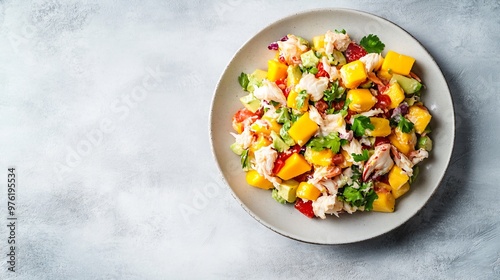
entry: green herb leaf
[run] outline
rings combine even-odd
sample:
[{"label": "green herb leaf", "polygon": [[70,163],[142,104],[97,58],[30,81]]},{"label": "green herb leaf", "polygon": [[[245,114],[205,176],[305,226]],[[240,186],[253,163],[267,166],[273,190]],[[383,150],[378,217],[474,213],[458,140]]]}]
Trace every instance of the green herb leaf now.
[{"label": "green herb leaf", "polygon": [[289,121],[288,121],[284,123],[280,130],[280,135],[283,140],[287,145],[291,146],[295,145],[295,142],[288,133],[287,131],[289,130],[291,126],[291,122]]},{"label": "green herb leaf", "polygon": [[247,74],[242,72],[238,78],[238,81],[241,87],[246,91],[247,89],[248,83],[249,85],[249,79]]},{"label": "green herb leaf", "polygon": [[281,107],[277,109],[276,112],[278,114],[277,121],[278,123],[283,124],[290,120],[290,116],[287,108],[283,107]]},{"label": "green herb leaf", "polygon": [[340,149],[340,139],[337,132],[331,132],[331,133],[323,137],[316,137],[309,141],[307,145],[307,146],[316,151],[320,151],[325,149],[327,148],[331,149],[334,154],[338,153]]},{"label": "green herb leaf", "polygon": [[308,95],[306,91],[307,90],[303,90],[299,92],[295,100],[297,108],[301,108],[303,107],[306,100],[308,96]]},{"label": "green herb leaf", "polygon": [[361,171],[357,166],[353,165],[351,168],[352,172],[351,180],[355,181],[360,182],[361,177],[362,175]]},{"label": "green herb leaf", "polygon": [[273,189],[272,194],[272,198],[279,203],[284,204],[286,204],[286,200],[280,196],[277,189]]},{"label": "green herb leaf", "polygon": [[342,194],[345,200],[346,201],[353,205],[359,207],[363,205],[364,199],[362,194],[360,190],[352,187],[350,186],[346,187],[345,187],[343,192]]},{"label": "green herb leaf", "polygon": [[359,115],[354,118],[353,123],[351,129],[357,137],[360,137],[364,135],[366,129],[372,130],[375,128],[368,117],[360,115]]},{"label": "green herb leaf", "polygon": [[373,203],[378,197],[378,196],[374,190],[372,189],[366,194],[365,199],[365,211],[371,211],[373,208]]},{"label": "green herb leaf", "polygon": [[362,152],[362,154],[358,154],[352,153],[351,155],[354,161],[358,162],[367,161],[369,158],[369,153],[367,149],[363,149]]},{"label": "green herb leaf", "polygon": [[343,189],[340,196],[341,200],[345,201],[352,205],[352,206],[361,207],[363,206],[365,211],[371,211],[373,208],[373,203],[378,197],[373,188],[373,182],[369,182],[367,183],[363,183],[359,188],[355,188],[352,186],[348,186]]},{"label": "green herb leaf", "polygon": [[384,50],[385,46],[385,44],[381,42],[377,35],[371,34],[369,34],[361,39],[360,41],[360,45],[369,53],[380,53]]},{"label": "green herb leaf", "polygon": [[249,170],[250,166],[249,155],[249,150],[247,149],[243,151],[241,155],[241,161],[242,169],[245,171]]},{"label": "green herb leaf", "polygon": [[339,85],[339,81],[337,79],[335,82],[331,84],[331,87],[324,91],[324,95],[323,100],[330,103],[333,102],[333,101],[342,99],[344,97],[345,89]]},{"label": "green herb leaf", "polygon": [[346,30],[344,29],[339,30],[335,29],[334,31],[337,33],[342,34],[346,34]]},{"label": "green herb leaf", "polygon": [[404,133],[410,133],[412,130],[414,126],[414,125],[412,122],[401,116],[397,127]]}]

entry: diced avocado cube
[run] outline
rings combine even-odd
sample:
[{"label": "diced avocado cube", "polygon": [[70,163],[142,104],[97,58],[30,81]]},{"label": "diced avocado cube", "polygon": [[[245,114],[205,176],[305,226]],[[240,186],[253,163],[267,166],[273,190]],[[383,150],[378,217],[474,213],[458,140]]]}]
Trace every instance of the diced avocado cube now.
[{"label": "diced avocado cube", "polygon": [[397,81],[406,94],[412,94],[417,92],[421,89],[422,85],[421,83],[416,80],[416,79],[397,74],[393,74],[391,81]]},{"label": "diced avocado cube", "polygon": [[237,155],[241,155],[242,154],[244,150],[242,146],[238,143],[234,142],[236,143],[234,143],[230,145],[230,149]]},{"label": "diced avocado cube", "polygon": [[240,98],[241,103],[245,106],[244,107],[251,111],[253,113],[255,113],[260,107],[260,100],[255,97],[252,93],[249,94]]},{"label": "diced avocado cube", "polygon": [[294,203],[296,199],[296,191],[300,183],[292,179],[289,180],[283,181],[280,185],[280,190],[279,188],[278,194],[289,203]]},{"label": "diced avocado cube", "polygon": [[343,53],[337,50],[333,50],[333,52],[331,55],[327,55],[329,63],[332,65],[337,66],[341,66],[347,63],[346,60],[346,59]]},{"label": "diced avocado cube", "polygon": [[313,50],[310,50],[306,52],[302,54],[301,53],[301,57],[302,65],[305,67],[314,67],[318,64],[319,60],[318,56],[317,58]]},{"label": "diced avocado cube", "polygon": [[249,82],[247,86],[247,91],[251,92],[252,93],[257,87],[261,86],[262,82],[262,80],[266,78],[267,76],[267,71],[261,70],[262,69],[257,69],[249,75],[248,76]]},{"label": "diced avocado cube", "polygon": [[421,148],[427,151],[431,151],[433,146],[433,144],[431,138],[427,136],[423,136],[419,138],[417,144],[418,148]]},{"label": "diced avocado cube", "polygon": [[271,131],[270,135],[273,140],[273,147],[279,152],[283,152],[289,149],[290,147],[291,146],[287,145],[275,131]]}]

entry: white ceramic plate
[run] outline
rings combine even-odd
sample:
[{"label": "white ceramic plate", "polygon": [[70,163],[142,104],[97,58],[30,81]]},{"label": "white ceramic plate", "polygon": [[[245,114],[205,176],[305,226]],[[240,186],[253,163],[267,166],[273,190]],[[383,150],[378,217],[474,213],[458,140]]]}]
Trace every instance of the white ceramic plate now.
[{"label": "white ceramic plate", "polygon": [[[231,189],[234,196],[248,213],[258,221],[274,231],[290,238],[306,242],[322,244],[336,244],[356,242],[378,236],[396,228],[416,214],[424,205],[435,191],[444,175],[450,159],[454,142],[454,113],[452,101],[446,81],[438,66],[431,56],[418,41],[401,28],[383,18],[359,11],[343,9],[326,9],[310,11],[289,16],[270,25],[251,38],[235,55],[226,67],[215,90],[210,114],[210,134],[212,150],[223,177]],[[391,50],[414,57],[416,61],[413,69],[422,79],[427,88],[423,94],[423,100],[433,116],[431,123],[434,146],[431,157],[422,163],[420,175],[409,193],[397,200],[395,213],[379,213],[373,212],[349,214],[343,214],[338,218],[329,215],[326,220],[308,218],[295,209],[291,204],[284,206],[274,201],[271,196],[271,192],[247,186],[244,174],[240,167],[240,159],[228,148],[235,140],[230,134],[232,130],[231,120],[234,113],[242,107],[238,97],[245,95],[238,82],[237,77],[241,72],[250,73],[257,68],[267,69],[267,60],[272,58],[274,53],[267,49],[268,44],[281,38],[287,34],[295,34],[311,41],[312,37],[336,29],[345,29],[354,40],[359,42],[362,37],[371,33],[377,35],[386,46],[383,54]]]}]

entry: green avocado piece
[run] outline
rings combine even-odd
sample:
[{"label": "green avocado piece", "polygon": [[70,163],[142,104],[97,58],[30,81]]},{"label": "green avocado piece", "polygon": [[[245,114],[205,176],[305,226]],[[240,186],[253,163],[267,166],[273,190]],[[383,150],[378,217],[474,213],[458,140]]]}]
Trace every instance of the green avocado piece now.
[{"label": "green avocado piece", "polygon": [[281,182],[278,194],[289,203],[294,203],[296,199],[296,191],[300,183],[292,179]]},{"label": "green avocado piece", "polygon": [[230,149],[237,155],[241,155],[242,154],[244,150],[242,146],[239,144],[235,142],[236,143],[234,143],[230,145]]},{"label": "green avocado piece", "polygon": [[252,93],[249,94],[240,98],[241,103],[245,106],[244,107],[251,111],[253,113],[255,113],[260,107],[260,100],[255,97]]},{"label": "green avocado piece", "polygon": [[416,80],[416,79],[397,74],[393,74],[391,81],[391,82],[396,81],[397,81],[406,94],[412,94],[417,92],[421,89],[422,85],[421,83]]},{"label": "green avocado piece", "polygon": [[286,144],[276,132],[273,131],[272,130],[270,135],[273,140],[273,147],[279,152],[283,152],[289,149],[290,147],[290,146]]},{"label": "green avocado piece", "polygon": [[317,58],[313,50],[310,50],[306,52],[302,54],[301,53],[301,57],[302,65],[305,67],[314,67],[318,64],[319,60],[318,56]]}]

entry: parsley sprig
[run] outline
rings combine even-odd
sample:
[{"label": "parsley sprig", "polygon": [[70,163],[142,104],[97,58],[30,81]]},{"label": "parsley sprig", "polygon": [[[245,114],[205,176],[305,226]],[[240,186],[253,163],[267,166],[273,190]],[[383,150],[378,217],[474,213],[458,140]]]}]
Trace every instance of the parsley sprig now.
[{"label": "parsley sprig", "polygon": [[361,39],[360,41],[360,45],[369,53],[380,53],[384,50],[385,46],[385,44],[381,42],[377,35],[371,34],[369,34]]},{"label": "parsley sprig", "polygon": [[354,117],[353,123],[351,127],[351,129],[357,137],[361,137],[366,134],[365,133],[366,128],[367,129],[372,130],[375,128],[368,117],[360,115]]},{"label": "parsley sprig", "polygon": [[341,144],[341,140],[339,137],[337,132],[331,132],[331,133],[325,136],[316,137],[309,141],[307,145],[309,147],[316,151],[320,151],[326,149],[324,148],[328,148],[331,149],[333,153],[338,153],[340,149]]}]

